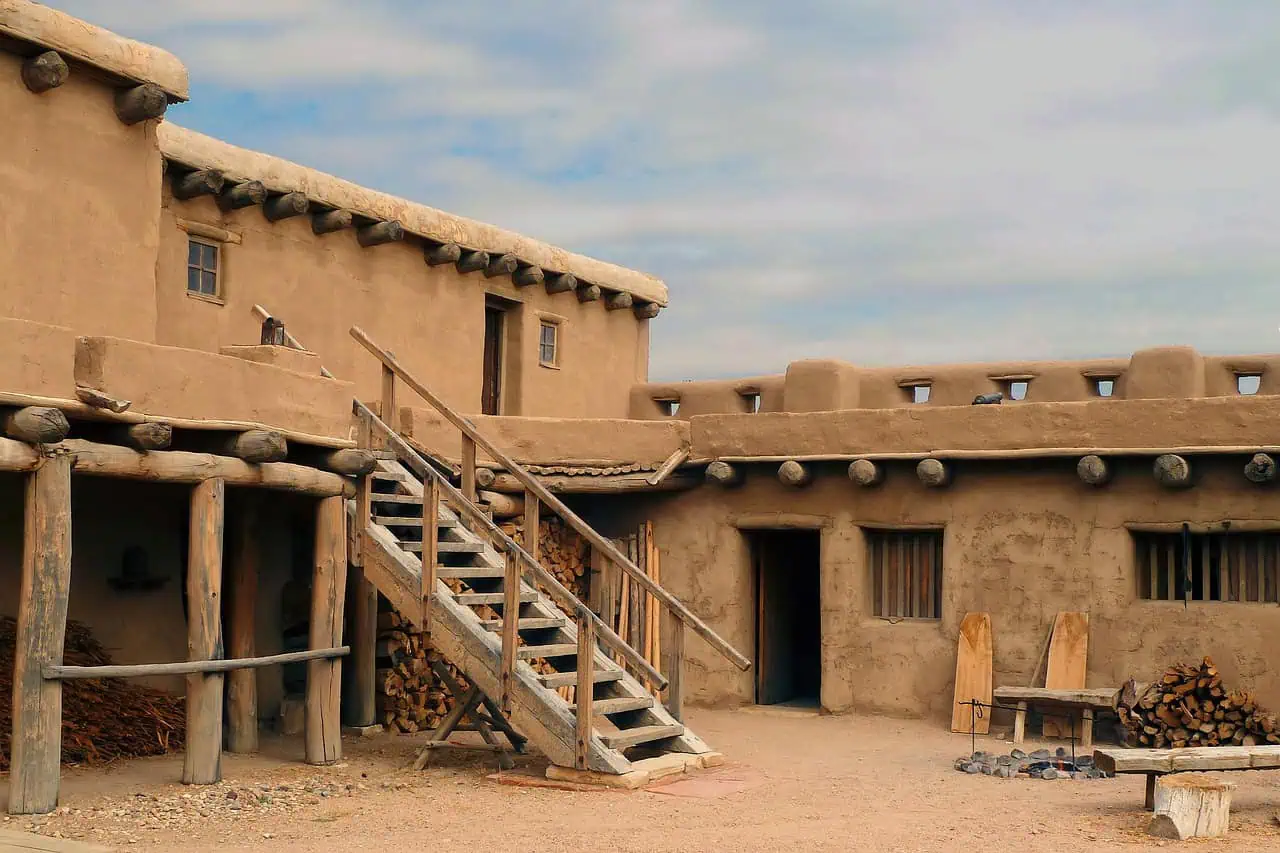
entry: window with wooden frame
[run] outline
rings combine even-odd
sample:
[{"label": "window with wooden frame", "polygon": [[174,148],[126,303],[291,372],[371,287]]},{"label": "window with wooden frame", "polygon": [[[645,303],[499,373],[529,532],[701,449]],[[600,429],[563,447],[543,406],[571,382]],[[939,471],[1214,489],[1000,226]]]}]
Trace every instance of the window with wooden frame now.
[{"label": "window with wooden frame", "polygon": [[211,240],[188,237],[189,247],[187,269],[187,291],[191,294],[217,299],[221,296],[220,275],[220,263],[221,245]]},{"label": "window with wooden frame", "polygon": [[544,367],[555,368],[560,367],[559,356],[559,342],[560,324],[554,320],[542,319],[540,323],[539,338],[539,364]]},{"label": "window with wooden frame", "polygon": [[1136,550],[1137,578],[1139,597],[1146,600],[1182,601],[1280,603],[1280,532],[1169,533],[1134,531],[1133,536]]},{"label": "window with wooden frame", "polygon": [[866,529],[864,533],[867,544],[868,564],[871,572],[872,614],[881,618],[941,619],[943,530],[880,530]]}]

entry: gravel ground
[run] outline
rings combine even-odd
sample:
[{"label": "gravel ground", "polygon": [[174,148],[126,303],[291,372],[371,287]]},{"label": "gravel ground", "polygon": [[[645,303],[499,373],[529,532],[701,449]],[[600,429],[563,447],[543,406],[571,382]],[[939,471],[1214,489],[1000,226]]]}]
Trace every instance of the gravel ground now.
[{"label": "gravel ground", "polygon": [[[494,769],[490,756],[449,752],[420,774],[407,769],[417,738],[386,736],[346,743],[347,761],[326,769],[299,764],[300,743],[269,742],[261,756],[224,758],[224,783],[195,789],[180,785],[181,756],[138,760],[104,770],[72,769],[64,774],[62,807],[51,817],[7,819],[3,826],[130,849],[181,850],[189,853],[229,849],[294,853],[355,850],[480,849],[495,853],[548,849],[626,853],[630,851],[970,851],[976,847],[1046,852],[1085,845],[1090,851],[1131,850],[1175,844],[1146,837],[1142,777],[1082,781],[1006,779],[955,772],[954,759],[969,752],[969,738],[948,733],[935,723],[857,716],[828,717],[786,710],[694,711],[688,715],[693,729],[727,756],[725,766],[698,774],[699,784],[632,792],[567,791],[497,784],[488,778]],[[1237,784],[1228,839],[1197,843],[1218,852],[1280,850],[1280,772],[1221,774]],[[1009,743],[979,737],[979,749],[1008,753]],[[520,760],[522,769],[537,773],[540,760],[534,755]]]}]

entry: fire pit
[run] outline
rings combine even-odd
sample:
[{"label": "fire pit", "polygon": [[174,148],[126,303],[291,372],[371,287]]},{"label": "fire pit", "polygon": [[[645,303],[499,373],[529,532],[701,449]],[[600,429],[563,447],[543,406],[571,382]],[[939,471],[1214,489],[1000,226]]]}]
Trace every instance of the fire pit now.
[{"label": "fire pit", "polygon": [[1047,780],[1067,779],[1080,780],[1103,779],[1109,777],[1094,765],[1092,756],[1069,756],[1063,748],[1058,748],[1055,754],[1044,748],[1028,753],[1016,748],[1006,755],[980,751],[955,760],[954,766],[957,771],[973,775],[981,774],[1003,778],[1013,778],[1023,775],[1029,778]]}]

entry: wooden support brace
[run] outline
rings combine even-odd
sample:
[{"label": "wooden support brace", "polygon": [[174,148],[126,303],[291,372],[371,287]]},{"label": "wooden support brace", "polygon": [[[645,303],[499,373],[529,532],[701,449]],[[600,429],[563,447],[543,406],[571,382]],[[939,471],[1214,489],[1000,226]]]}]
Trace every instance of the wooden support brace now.
[{"label": "wooden support brace", "polygon": [[290,218],[307,214],[310,208],[310,202],[304,193],[296,192],[289,192],[266,200],[263,205],[263,212],[268,221],[275,222]]},{"label": "wooden support brace", "polygon": [[505,555],[504,593],[501,630],[501,658],[502,662],[501,681],[502,690],[501,708],[503,715],[510,715],[513,703],[515,672],[517,660],[518,628],[520,606],[519,595],[521,584],[521,575],[518,555],[509,550]]},{"label": "wooden support brace", "polygon": [[489,256],[487,252],[481,251],[464,250],[461,254],[460,258],[455,262],[455,267],[459,273],[464,274],[479,271],[487,268],[489,264]]},{"label": "wooden support brace", "polygon": [[666,674],[669,680],[666,705],[669,712],[678,722],[683,720],[683,679],[682,674],[684,658],[684,637],[685,627],[683,622],[673,614],[670,614],[670,642],[668,646],[668,661]]},{"label": "wooden support brace", "polygon": [[225,180],[223,174],[217,170],[197,170],[184,173],[175,173],[171,181],[172,192],[174,197],[180,200],[189,200],[204,195],[216,195],[222,191]]},{"label": "wooden support brace", "polygon": [[535,286],[544,283],[545,279],[544,271],[539,266],[519,266],[512,275],[513,283],[518,287],[522,287]]},{"label": "wooden support brace", "polygon": [[334,450],[325,451],[320,461],[321,466],[331,471],[345,476],[358,477],[363,477],[373,472],[377,464],[377,458],[368,450],[360,448],[342,448]]},{"label": "wooden support brace", "polygon": [[241,459],[246,462],[257,464],[284,461],[288,455],[288,442],[281,433],[270,430],[259,430],[255,429],[236,434],[225,443],[223,450],[226,455]]},{"label": "wooden support brace", "polygon": [[[189,546],[187,576],[188,618],[188,660],[214,660],[224,657],[221,624],[223,537],[224,530],[225,484],[222,479],[210,479],[195,485],[191,493]],[[187,680],[187,738],[182,781],[186,784],[212,784],[221,780],[220,756],[222,752],[224,675],[220,673],[188,675]]]},{"label": "wooden support brace", "polygon": [[577,676],[575,696],[576,713],[575,766],[578,770],[587,770],[589,751],[592,735],[594,672],[594,655],[596,646],[594,638],[594,623],[585,607],[580,607],[576,615],[578,648],[577,655]]},{"label": "wooden support brace", "polygon": [[[310,644],[314,649],[341,645],[347,564],[345,528],[345,500],[339,497],[321,499],[318,503],[316,519],[315,558],[310,626]],[[309,661],[308,666],[305,705],[305,759],[310,765],[331,764],[341,760],[341,660],[335,659]]]},{"label": "wooden support brace", "polygon": [[166,93],[158,86],[152,83],[144,83],[134,87],[117,90],[114,97],[114,109],[120,121],[130,126],[146,120],[161,118],[166,112],[168,101]]},{"label": "wooden support brace", "polygon": [[153,422],[145,422],[138,424],[112,426],[110,433],[112,440],[138,451],[143,452],[157,450],[163,450],[169,447],[172,441],[172,427],[168,424]]},{"label": "wooden support brace", "polygon": [[366,248],[404,240],[405,231],[401,223],[397,219],[373,224],[357,229],[357,238],[359,245]]},{"label": "wooden support brace", "polygon": [[602,290],[598,285],[586,283],[580,283],[575,292],[577,298],[580,303],[584,303],[597,301],[601,298]]},{"label": "wooden support brace", "polygon": [[312,213],[311,220],[313,233],[317,235],[332,233],[351,227],[353,223],[353,213],[349,210],[338,209]]},{"label": "wooden support brace", "polygon": [[632,308],[634,303],[633,297],[630,293],[624,292],[618,292],[608,295],[605,299],[605,305],[608,310],[612,311]]},{"label": "wooden support brace", "polygon": [[423,548],[420,556],[422,584],[421,595],[421,620],[422,632],[429,638],[431,630],[431,608],[436,593],[439,559],[439,517],[441,492],[439,482],[436,478],[428,476],[425,480],[423,488],[422,527]]},{"label": "wooden support brace", "polygon": [[23,60],[21,76],[25,86],[33,93],[40,94],[59,87],[65,83],[71,71],[64,59],[55,50],[49,50]]},{"label": "wooden support brace", "polygon": [[[233,517],[231,541],[231,556],[228,581],[229,621],[227,628],[228,652],[231,658],[253,658],[256,653],[256,614],[261,546],[259,535],[260,494],[256,492],[244,493]],[[227,751],[234,753],[253,753],[259,750],[256,672],[252,669],[241,669],[227,673]]]},{"label": "wooden support brace", "polygon": [[1024,742],[1025,738],[1025,728],[1028,705],[1027,701],[1018,701],[1015,716],[1013,735],[1013,743],[1020,744]]},{"label": "wooden support brace", "polygon": [[28,476],[25,491],[22,573],[18,606],[13,677],[9,812],[13,814],[39,814],[53,812],[58,800],[62,731],[60,682],[44,680],[41,667],[62,661],[71,572],[71,457],[56,451],[43,457],[39,468]]},{"label": "wooden support brace", "polygon": [[578,285],[578,281],[574,275],[566,272],[567,273],[551,273],[545,275],[544,285],[546,293],[550,295],[571,291],[576,289]]},{"label": "wooden support brace", "polygon": [[263,204],[267,197],[267,191],[265,185],[259,181],[248,181],[225,188],[217,197],[217,206],[224,212]]},{"label": "wooden support brace", "polygon": [[513,254],[507,253],[492,259],[485,267],[483,273],[485,278],[494,278],[513,274],[516,270],[519,264],[517,257]]},{"label": "wooden support brace", "polygon": [[461,439],[461,490],[466,499],[473,503],[477,500],[477,492],[475,475],[477,450],[475,441],[471,437],[464,434]]},{"label": "wooden support brace", "polygon": [[429,242],[424,245],[424,259],[429,266],[438,266],[448,264],[457,263],[462,254],[461,248],[455,243],[434,244]]},{"label": "wooden support brace", "polygon": [[32,406],[23,408],[5,410],[0,420],[0,426],[7,437],[33,444],[50,444],[59,442],[65,439],[70,430],[70,424],[64,413],[57,408]]}]

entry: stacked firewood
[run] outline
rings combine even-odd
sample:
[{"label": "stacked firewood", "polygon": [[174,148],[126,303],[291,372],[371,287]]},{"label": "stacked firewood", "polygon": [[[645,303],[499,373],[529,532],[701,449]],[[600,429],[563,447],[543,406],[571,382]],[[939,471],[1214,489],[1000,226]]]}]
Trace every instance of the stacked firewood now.
[{"label": "stacked firewood", "polygon": [[[415,629],[411,623],[392,610],[378,615],[377,669],[375,684],[379,708],[384,726],[393,731],[409,733],[433,729],[450,708],[453,699],[431,667],[432,661],[441,660],[440,653],[431,648],[425,635]],[[467,683],[461,672],[446,663],[450,674],[462,684]]]},{"label": "stacked firewood", "polygon": [[[539,523],[539,552],[537,557],[542,566],[555,576],[558,581],[580,599],[585,599],[589,574],[590,546],[584,538],[557,516],[541,519]],[[501,525],[502,530],[523,546],[525,541],[523,519],[514,519]]]},{"label": "stacked firewood", "polygon": [[1166,670],[1162,677],[1141,689],[1131,680],[1123,687],[1118,703],[1118,713],[1127,730],[1126,745],[1160,748],[1172,747],[1280,744],[1280,724],[1276,716],[1259,708],[1251,692],[1227,689],[1211,659],[1206,657],[1200,665],[1176,665]]}]

